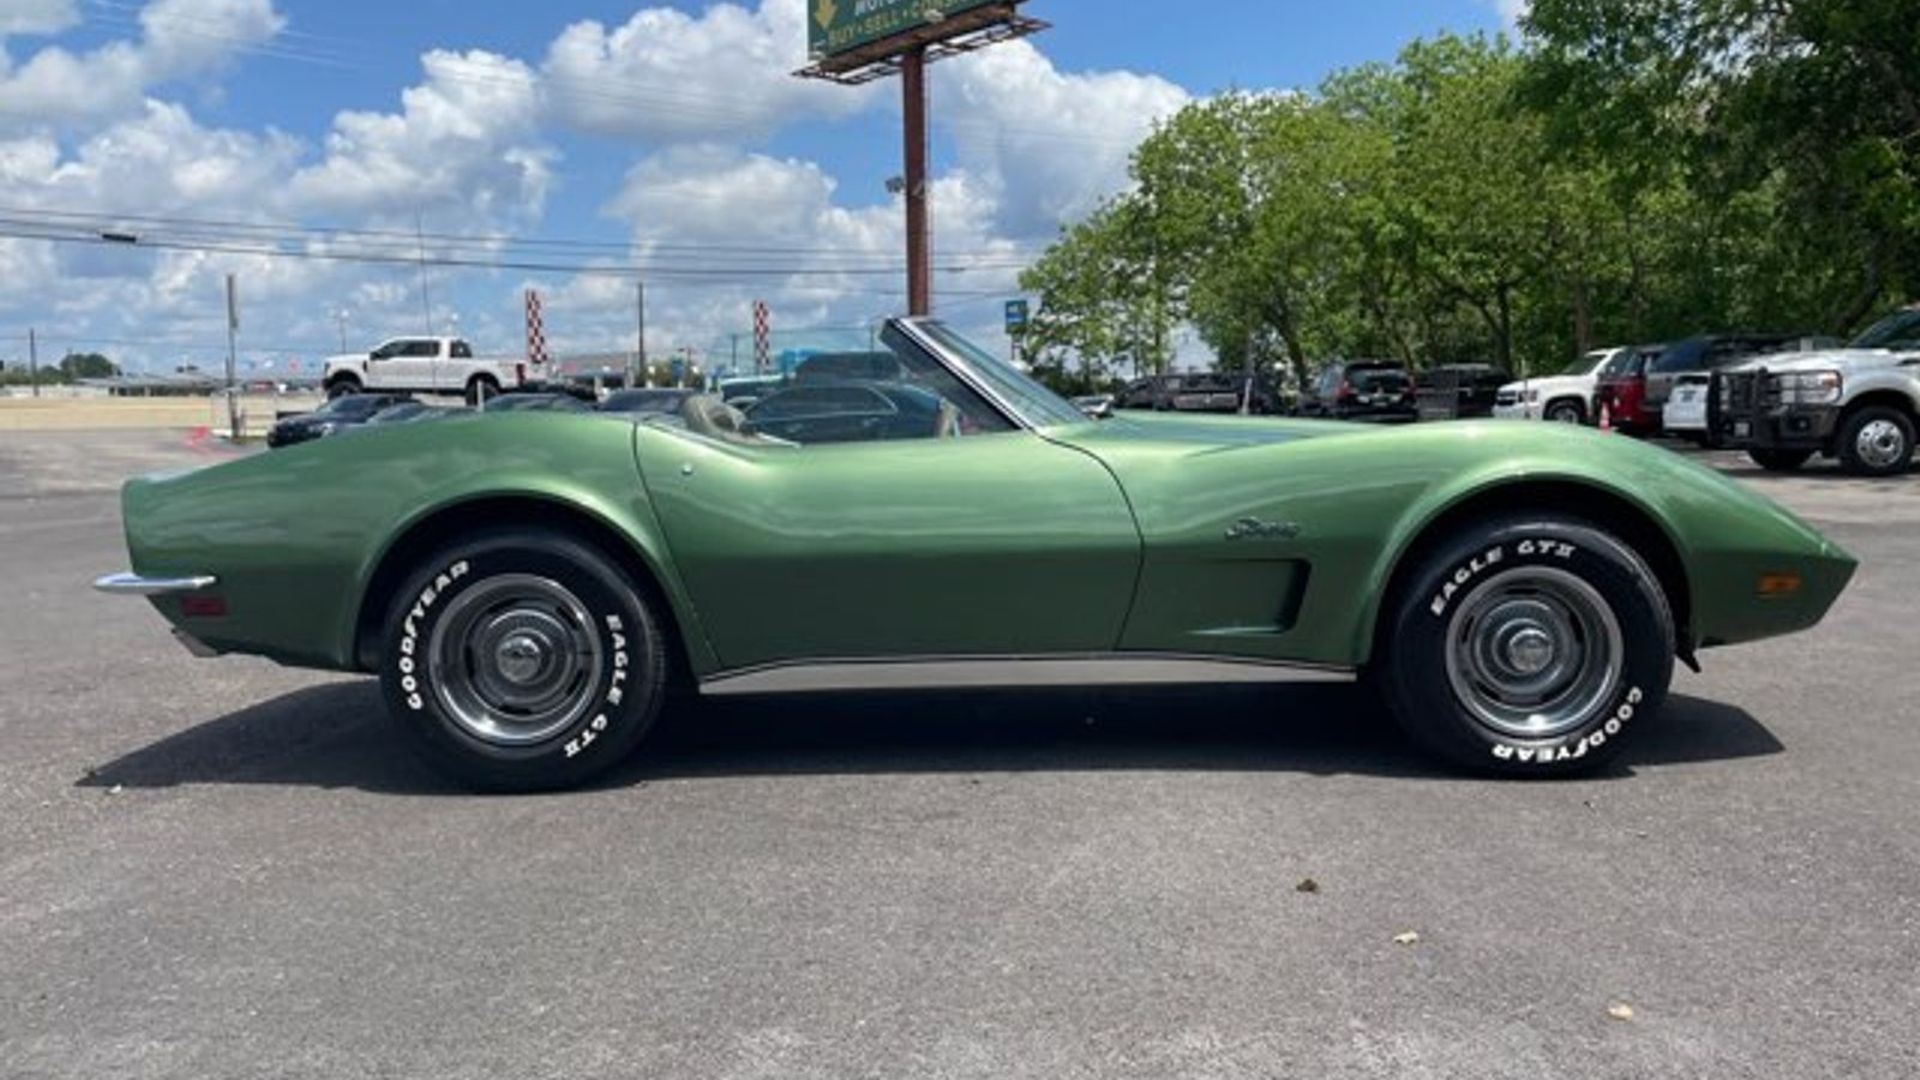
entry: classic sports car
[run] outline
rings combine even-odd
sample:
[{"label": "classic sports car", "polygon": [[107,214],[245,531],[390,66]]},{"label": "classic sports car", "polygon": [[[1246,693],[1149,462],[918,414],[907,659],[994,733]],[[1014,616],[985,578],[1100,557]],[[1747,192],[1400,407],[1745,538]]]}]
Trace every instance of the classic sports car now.
[{"label": "classic sports car", "polygon": [[[1017,686],[1033,678],[1194,676],[1168,658],[1269,666],[1276,677],[1373,681],[1416,741],[1450,762],[1496,773],[1561,776],[1606,762],[1663,702],[1677,656],[1813,627],[1849,582],[1855,561],[1799,519],[1709,470],[1638,442],[1560,426],[1465,422],[1384,430],[1328,422],[1135,414],[1098,422],[936,321],[899,320],[881,338],[900,361],[881,394],[907,383],[944,403],[924,424],[854,429],[858,440],[811,442],[765,434],[716,395],[691,398],[676,416],[480,414],[381,430],[126,485],[123,510],[134,572],[101,580],[102,590],[147,596],[197,654],[254,653],[288,664],[379,675],[401,730],[439,766],[478,788],[524,790],[580,785],[637,747],[676,684],[709,693],[953,681]],[[806,391],[804,380],[756,405],[779,415],[780,394]]]}]

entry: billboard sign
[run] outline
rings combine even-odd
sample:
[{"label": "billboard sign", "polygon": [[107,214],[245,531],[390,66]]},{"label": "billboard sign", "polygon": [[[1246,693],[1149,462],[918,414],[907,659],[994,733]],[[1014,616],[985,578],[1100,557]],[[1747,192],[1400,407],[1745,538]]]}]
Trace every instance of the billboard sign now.
[{"label": "billboard sign", "polygon": [[830,60],[856,50],[917,30],[929,30],[957,16],[985,8],[1010,9],[1015,0],[808,0],[809,56],[816,61]]},{"label": "billboard sign", "polygon": [[1021,299],[1008,301],[1005,306],[1005,324],[1007,332],[1012,333],[1025,329],[1030,320],[1030,309],[1028,301]]}]

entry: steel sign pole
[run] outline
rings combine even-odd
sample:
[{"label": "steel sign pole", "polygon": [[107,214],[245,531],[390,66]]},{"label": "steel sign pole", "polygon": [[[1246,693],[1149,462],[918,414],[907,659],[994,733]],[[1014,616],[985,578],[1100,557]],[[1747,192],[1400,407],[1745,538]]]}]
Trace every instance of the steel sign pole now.
[{"label": "steel sign pole", "polygon": [[905,121],[905,163],[909,315],[928,317],[932,312],[929,191],[927,181],[928,163],[926,69],[926,49],[919,46],[905,53],[901,59]]}]

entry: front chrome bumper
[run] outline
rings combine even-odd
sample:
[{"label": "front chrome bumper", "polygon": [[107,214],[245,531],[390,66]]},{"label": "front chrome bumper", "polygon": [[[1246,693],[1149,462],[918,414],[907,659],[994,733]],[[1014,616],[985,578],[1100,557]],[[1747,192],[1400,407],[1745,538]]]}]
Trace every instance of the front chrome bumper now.
[{"label": "front chrome bumper", "polygon": [[149,578],[130,573],[119,573],[97,579],[93,584],[94,590],[113,595],[150,597],[203,591],[217,585],[218,578],[208,575],[161,578]]}]

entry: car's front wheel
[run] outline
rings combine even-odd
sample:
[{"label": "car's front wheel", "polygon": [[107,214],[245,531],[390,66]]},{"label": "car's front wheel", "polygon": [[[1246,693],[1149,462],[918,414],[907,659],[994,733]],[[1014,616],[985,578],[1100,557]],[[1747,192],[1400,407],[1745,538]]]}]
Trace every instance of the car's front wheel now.
[{"label": "car's front wheel", "polygon": [[1844,468],[1855,476],[1886,477],[1905,473],[1911,466],[1915,452],[1915,428],[1907,415],[1894,408],[1876,405],[1859,410],[1842,423],[1839,439],[1839,456]]},{"label": "car's front wheel", "polygon": [[1613,759],[1626,737],[1663,703],[1671,680],[1676,635],[1666,595],[1645,562],[1621,540],[1584,522],[1562,517],[1512,518],[1469,528],[1431,553],[1416,567],[1394,600],[1374,672],[1397,718],[1418,744],[1454,763],[1484,772],[1544,776],[1584,774]]},{"label": "car's front wheel", "polygon": [[624,759],[655,721],[663,696],[669,666],[661,625],[639,588],[603,552],[568,535],[534,528],[485,533],[445,548],[422,565],[398,596],[386,626],[381,677],[388,704],[409,739],[431,764],[468,786],[491,791],[554,790],[581,785]]},{"label": "car's front wheel", "polygon": [[1550,422],[1578,425],[1585,424],[1585,409],[1578,401],[1568,400],[1560,400],[1549,405],[1545,418]]},{"label": "car's front wheel", "polygon": [[337,399],[362,392],[362,387],[358,380],[349,376],[336,379],[326,385],[326,393],[329,400]]}]

